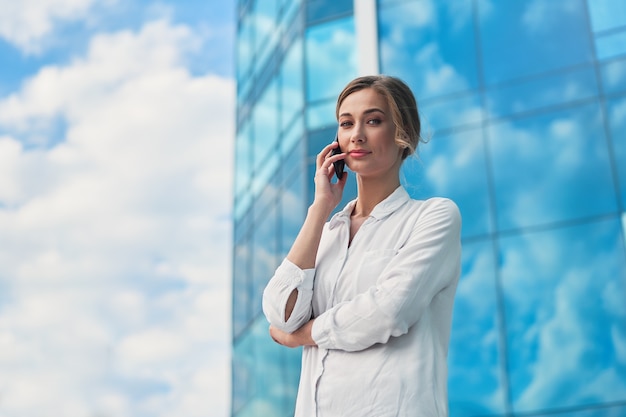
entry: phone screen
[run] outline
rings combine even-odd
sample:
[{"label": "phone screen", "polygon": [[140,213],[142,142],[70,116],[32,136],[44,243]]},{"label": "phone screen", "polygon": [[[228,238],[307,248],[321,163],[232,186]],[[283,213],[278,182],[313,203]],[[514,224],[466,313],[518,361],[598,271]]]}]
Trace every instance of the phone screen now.
[{"label": "phone screen", "polygon": [[[338,179],[341,179],[343,175],[345,165],[345,161],[344,160],[340,160],[333,163],[336,175]],[[338,145],[332,152],[332,155],[336,155],[342,153],[342,151]],[[338,142],[338,135],[337,133],[335,140],[335,142]]]}]

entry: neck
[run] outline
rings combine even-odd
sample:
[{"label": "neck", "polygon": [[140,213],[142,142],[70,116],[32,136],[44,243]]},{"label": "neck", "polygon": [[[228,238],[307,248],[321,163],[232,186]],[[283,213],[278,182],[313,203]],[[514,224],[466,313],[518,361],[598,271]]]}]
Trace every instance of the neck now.
[{"label": "neck", "polygon": [[399,178],[397,175],[392,178],[363,178],[357,175],[357,182],[358,198],[351,216],[362,217],[366,217],[370,215],[375,206],[385,199],[395,191],[400,184]]}]

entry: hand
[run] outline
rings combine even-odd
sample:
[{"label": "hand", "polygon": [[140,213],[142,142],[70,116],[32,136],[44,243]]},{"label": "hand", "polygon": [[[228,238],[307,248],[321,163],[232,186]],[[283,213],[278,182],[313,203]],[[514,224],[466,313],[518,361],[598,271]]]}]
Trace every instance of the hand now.
[{"label": "hand", "polygon": [[275,342],[287,347],[294,348],[301,346],[314,346],[316,345],[311,336],[311,331],[314,320],[311,320],[299,329],[292,333],[288,333],[280,330],[270,325],[269,330],[270,335]]},{"label": "hand", "polygon": [[335,173],[333,162],[345,159],[347,153],[341,153],[333,156],[331,151],[340,145],[336,142],[332,142],[323,149],[317,156],[316,160],[315,187],[315,197],[314,201],[326,205],[332,210],[338,205],[341,200],[343,192],[347,179],[347,173],[344,172],[342,178],[335,183],[332,183],[332,178]]}]

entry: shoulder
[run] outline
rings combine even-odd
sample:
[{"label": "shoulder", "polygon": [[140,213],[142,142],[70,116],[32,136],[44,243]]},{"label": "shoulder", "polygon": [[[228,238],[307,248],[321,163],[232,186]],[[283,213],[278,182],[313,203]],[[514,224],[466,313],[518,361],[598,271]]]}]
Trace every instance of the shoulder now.
[{"label": "shoulder", "polygon": [[461,214],[459,208],[453,200],[443,197],[435,197],[424,200],[410,200],[411,211],[416,214],[419,221],[422,222],[430,222],[442,224],[446,224],[454,228],[460,228],[461,224]]},{"label": "shoulder", "polygon": [[452,216],[460,218],[461,217],[459,208],[453,200],[443,197],[433,197],[425,200],[420,200],[410,199],[411,211],[418,211],[423,214],[434,212],[437,213],[447,213]]},{"label": "shoulder", "polygon": [[448,198],[440,197],[434,197],[424,201],[424,204],[427,209],[435,211],[444,211],[449,213],[449,214],[460,218],[460,211],[458,207],[454,201]]}]

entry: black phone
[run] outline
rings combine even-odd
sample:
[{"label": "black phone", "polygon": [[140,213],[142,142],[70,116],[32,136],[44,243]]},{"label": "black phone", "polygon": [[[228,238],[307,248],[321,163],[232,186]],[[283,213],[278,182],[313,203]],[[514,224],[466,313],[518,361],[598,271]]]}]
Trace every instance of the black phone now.
[{"label": "black phone", "polygon": [[[345,161],[343,159],[333,163],[335,172],[337,177],[339,180],[342,178],[344,170],[345,165]],[[337,147],[333,149],[332,154],[332,155],[336,155],[342,153],[342,151],[338,145]],[[338,142],[338,132],[335,139],[335,142]]]}]

